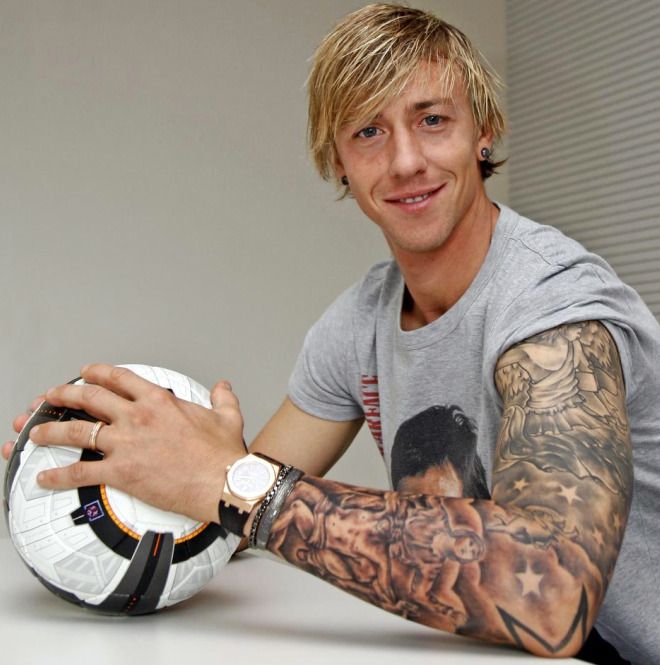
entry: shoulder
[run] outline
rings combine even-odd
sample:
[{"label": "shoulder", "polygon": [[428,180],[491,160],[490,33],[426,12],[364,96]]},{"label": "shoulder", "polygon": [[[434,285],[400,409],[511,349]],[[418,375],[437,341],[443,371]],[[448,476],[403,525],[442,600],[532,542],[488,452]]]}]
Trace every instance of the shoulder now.
[{"label": "shoulder", "polygon": [[[637,292],[621,280],[605,260],[554,228],[536,223],[506,208],[503,227],[506,237],[506,246],[499,268],[499,274],[493,285],[504,302],[497,312],[497,320],[489,327],[493,333],[489,339],[489,358],[499,358],[507,349],[524,340],[562,325],[575,324],[589,320],[602,322],[614,339],[622,362],[628,395],[631,400],[648,381],[654,365],[649,359],[656,358],[660,347],[660,326]],[[657,377],[650,377],[653,384],[657,386]]]},{"label": "shoulder", "polygon": [[529,263],[537,263],[540,267],[561,269],[582,263],[606,264],[600,257],[588,251],[585,247],[575,240],[567,236],[557,228],[534,221],[505,206],[501,206],[502,210],[502,218],[508,251],[517,253]]},{"label": "shoulder", "polygon": [[383,261],[372,266],[362,278],[343,291],[329,306],[325,311],[321,320],[334,321],[343,323],[357,323],[354,318],[358,316],[362,319],[374,315],[384,297],[388,297],[388,293],[393,290],[393,285],[397,282],[398,269],[393,261]]},{"label": "shoulder", "polygon": [[[623,283],[606,260],[586,248],[578,242],[562,233],[559,229],[530,220],[505,207],[502,215],[504,252],[499,267],[499,288],[504,289],[509,296],[507,305],[517,312],[540,307],[543,312],[550,308],[557,314],[568,307],[607,302],[610,309],[624,312],[629,309],[632,290]],[[557,324],[567,322],[558,319]]]},{"label": "shoulder", "polygon": [[397,267],[391,260],[373,265],[362,278],[347,288],[334,299],[308,331],[305,340],[305,347],[315,346],[325,349],[333,346],[338,350],[342,349],[346,352],[357,344],[361,346],[360,341],[373,336],[378,311],[383,298],[383,293],[387,291],[392,273]]}]

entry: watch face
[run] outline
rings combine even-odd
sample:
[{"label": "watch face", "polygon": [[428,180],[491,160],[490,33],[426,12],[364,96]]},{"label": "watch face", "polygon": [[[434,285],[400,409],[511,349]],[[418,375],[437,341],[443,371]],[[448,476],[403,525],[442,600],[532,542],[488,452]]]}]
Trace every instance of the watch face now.
[{"label": "watch face", "polygon": [[238,497],[248,500],[256,499],[265,495],[272,485],[275,479],[274,471],[271,466],[256,458],[248,458],[240,460],[231,467],[227,479],[231,492]]}]

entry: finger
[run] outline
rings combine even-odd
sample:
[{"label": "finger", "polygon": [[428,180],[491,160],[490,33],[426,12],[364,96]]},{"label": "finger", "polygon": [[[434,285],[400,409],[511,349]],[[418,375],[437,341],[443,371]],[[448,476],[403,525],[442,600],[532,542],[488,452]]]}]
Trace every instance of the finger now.
[{"label": "finger", "polygon": [[25,412],[27,413],[22,413],[15,417],[12,423],[12,427],[16,433],[20,433],[31,416],[33,414]]},{"label": "finger", "polygon": [[[31,429],[30,434],[31,441],[38,445],[64,445],[87,449],[91,448],[93,430],[96,424],[81,420],[72,420],[59,422],[54,421],[41,424]],[[108,433],[103,431],[106,427],[101,427],[97,432],[94,449],[100,452],[107,452],[111,447],[109,438],[103,435]]]},{"label": "finger", "polygon": [[21,413],[15,417],[12,423],[12,427],[16,433],[20,433],[33,413],[38,409],[45,400],[45,395],[40,395],[31,402],[26,412]]},{"label": "finger", "polygon": [[103,461],[96,462],[79,462],[63,467],[51,469],[40,472],[37,476],[37,481],[40,486],[46,489],[61,490],[103,484]]},{"label": "finger", "polygon": [[211,400],[213,410],[220,414],[228,425],[242,429],[243,424],[239,401],[233,391],[230,383],[225,380],[221,380],[211,389]]},{"label": "finger", "polygon": [[81,376],[87,382],[101,386],[127,399],[135,400],[141,395],[153,391],[156,386],[151,382],[139,376],[128,368],[115,366],[106,364],[92,364],[84,366],[81,370]]},{"label": "finger", "polygon": [[45,400],[45,394],[41,394],[34,399],[30,404],[28,408],[28,413],[32,413],[36,411],[41,405]]},{"label": "finger", "polygon": [[230,382],[226,380],[220,380],[211,390],[211,399],[212,405],[215,410],[220,410],[225,407],[239,408],[239,401],[233,390]]},{"label": "finger", "polygon": [[54,406],[59,406],[82,410],[99,419],[110,422],[116,419],[123,411],[126,405],[126,399],[100,386],[93,384],[66,384],[49,390],[46,394],[47,401]]},{"label": "finger", "polygon": [[2,449],[2,457],[6,460],[8,460],[11,455],[12,450],[15,443],[14,441],[8,441],[3,444]]}]

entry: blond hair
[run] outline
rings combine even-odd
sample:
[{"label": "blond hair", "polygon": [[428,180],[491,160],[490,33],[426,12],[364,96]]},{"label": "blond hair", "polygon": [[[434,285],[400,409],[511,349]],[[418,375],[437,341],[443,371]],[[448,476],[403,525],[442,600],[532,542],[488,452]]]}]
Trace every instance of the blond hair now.
[{"label": "blond hair", "polygon": [[[315,164],[321,176],[327,181],[335,178],[336,151],[335,139],[339,130],[346,124],[371,120],[387,102],[402,92],[422,63],[447,62],[443,83],[448,91],[452,89],[456,73],[460,75],[472,112],[475,125],[481,132],[491,132],[495,142],[504,134],[505,121],[495,93],[501,82],[461,31],[430,13],[400,5],[384,4],[370,4],[346,16],[320,44],[313,57],[313,64],[307,83],[309,99],[308,132],[309,147]],[[480,162],[482,178],[489,177],[500,163],[487,160]]]}]

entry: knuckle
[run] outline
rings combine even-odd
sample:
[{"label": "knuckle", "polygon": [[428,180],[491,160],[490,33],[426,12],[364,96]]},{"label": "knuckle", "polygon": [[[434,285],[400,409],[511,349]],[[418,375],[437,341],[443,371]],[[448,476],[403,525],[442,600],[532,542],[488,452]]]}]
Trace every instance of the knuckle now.
[{"label": "knuckle", "polygon": [[84,384],[82,391],[82,396],[85,403],[93,402],[99,394],[102,389],[98,386],[93,384]]},{"label": "knuckle", "polygon": [[69,476],[73,483],[78,484],[86,484],[88,476],[87,469],[87,465],[84,463],[79,461],[69,466]]},{"label": "knuckle", "polygon": [[115,475],[122,480],[121,484],[127,487],[133,487],[141,482],[141,475],[137,465],[126,459],[119,459],[115,461]]},{"label": "knuckle", "polygon": [[87,440],[87,425],[85,421],[79,420],[72,420],[69,425],[71,437],[73,441],[78,442],[83,442]]},{"label": "knuckle", "polygon": [[150,393],[150,398],[157,406],[161,406],[170,404],[174,398],[172,394],[167,390],[154,385],[154,389]]},{"label": "knuckle", "polygon": [[143,404],[136,404],[131,412],[131,422],[134,428],[138,428],[147,427],[155,421],[153,410],[150,406],[146,406]]},{"label": "knuckle", "polygon": [[236,406],[232,406],[228,405],[222,409],[221,413],[224,421],[228,427],[237,428],[243,428],[243,418],[240,410]]},{"label": "knuckle", "polygon": [[131,373],[129,369],[123,367],[119,367],[113,366],[109,373],[109,377],[112,383],[115,384],[120,383],[127,375]]}]

